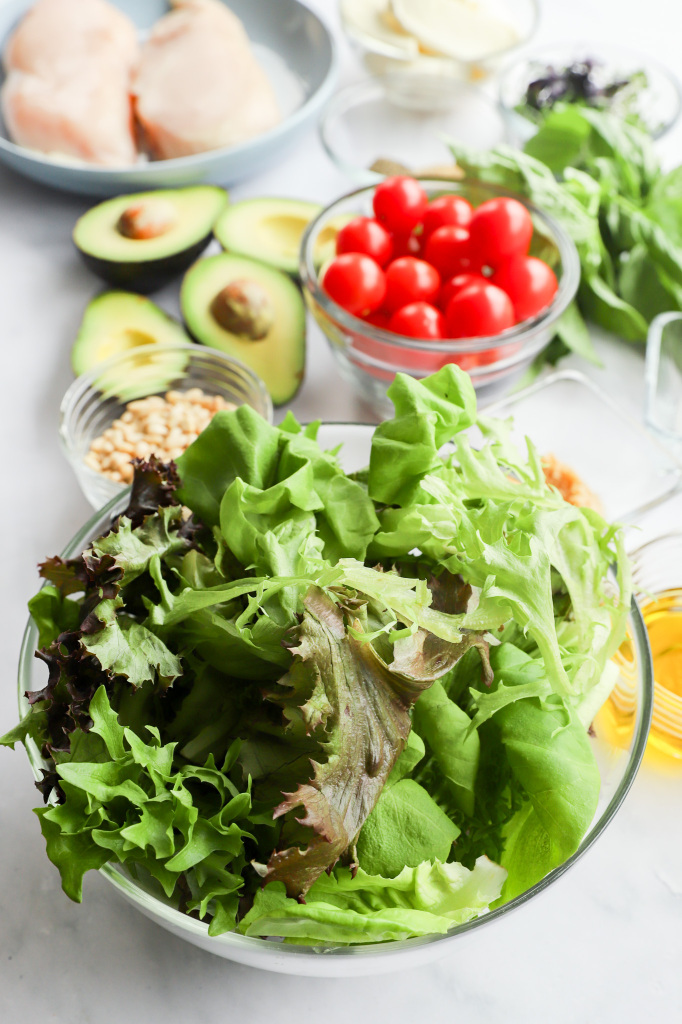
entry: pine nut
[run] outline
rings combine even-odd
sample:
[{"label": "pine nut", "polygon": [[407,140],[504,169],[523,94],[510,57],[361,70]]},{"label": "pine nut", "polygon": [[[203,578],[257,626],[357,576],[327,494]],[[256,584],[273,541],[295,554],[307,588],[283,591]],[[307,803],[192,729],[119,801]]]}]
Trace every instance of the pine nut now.
[{"label": "pine nut", "polygon": [[172,389],[164,396],[154,395],[128,403],[124,412],[98,437],[94,439],[83,461],[90,467],[116,482],[131,483],[133,476],[132,457],[147,458],[153,453],[162,461],[169,461],[179,457],[208,424],[217,411],[237,408],[219,395],[209,396],[199,388],[192,388],[184,392]]}]

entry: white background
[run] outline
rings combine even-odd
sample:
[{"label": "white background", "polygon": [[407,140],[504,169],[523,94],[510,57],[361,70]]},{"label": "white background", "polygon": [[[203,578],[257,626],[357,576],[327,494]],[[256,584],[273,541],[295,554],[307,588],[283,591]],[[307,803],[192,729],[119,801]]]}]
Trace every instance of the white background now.
[{"label": "white background", "polygon": [[[473,938],[456,942],[446,959],[427,968],[359,980],[316,980],[265,974],[212,957],[165,933],[121,901],[98,874],[86,878],[84,905],[76,907],[61,893],[56,870],[49,864],[31,807],[38,803],[24,752],[0,751],[0,1021],[83,1024],[182,1022],[292,1022],[474,1022],[673,1022],[682,1018],[682,773],[669,778],[643,769],[623,808],[603,838],[572,871],[531,904]],[[69,240],[73,222],[87,204],[43,189],[0,169],[0,340],[3,372],[0,378],[1,456],[0,556],[1,602],[0,734],[15,724],[15,672],[27,600],[37,587],[36,562],[60,549],[91,513],[59,451],[56,428],[59,400],[71,380],[68,353],[84,307],[98,283],[82,268]],[[642,47],[679,72],[682,35],[682,9],[672,0],[545,0],[538,40],[600,39]],[[233,196],[275,194],[329,201],[349,186],[327,161],[313,132],[277,169],[234,189]],[[368,419],[336,372],[320,333],[310,329],[308,377],[293,407],[299,418]],[[598,340],[606,369],[590,372],[636,416],[640,415],[643,391],[643,350],[604,338]],[[682,124],[660,147],[669,165],[682,161]],[[681,525],[682,502],[660,509],[651,528]],[[326,16],[340,38],[334,0],[308,0]],[[341,46],[343,80],[359,76],[358,67],[345,44]],[[171,289],[160,300],[173,309]]]}]

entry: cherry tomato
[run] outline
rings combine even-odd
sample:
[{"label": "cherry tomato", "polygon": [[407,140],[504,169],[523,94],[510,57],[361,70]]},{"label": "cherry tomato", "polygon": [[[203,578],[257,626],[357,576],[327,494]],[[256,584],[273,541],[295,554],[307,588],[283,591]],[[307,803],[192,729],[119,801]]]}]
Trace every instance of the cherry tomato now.
[{"label": "cherry tomato", "polygon": [[491,278],[493,283],[504,290],[510,297],[517,322],[534,316],[550,304],[558,288],[557,279],[552,269],[541,259],[521,255],[512,257],[500,265]]},{"label": "cherry tomato", "polygon": [[380,266],[368,255],[356,253],[345,253],[335,258],[330,264],[324,276],[322,284],[330,298],[352,314],[358,316],[367,315],[380,307],[386,295],[386,277]]},{"label": "cherry tomato", "polygon": [[389,324],[389,330],[401,335],[422,339],[441,339],[445,337],[445,319],[443,315],[435,306],[423,301],[417,301],[398,309],[391,318]]},{"label": "cherry tomato", "polygon": [[393,254],[393,243],[390,233],[377,221],[367,217],[357,217],[341,228],[338,233],[336,243],[336,253],[341,254],[350,252],[363,253],[371,257],[382,267],[387,264]]},{"label": "cherry tomato", "polygon": [[391,234],[393,249],[393,259],[408,255],[415,256],[419,256],[421,252],[421,238],[412,232],[408,234]]},{"label": "cherry tomato", "polygon": [[446,281],[441,288],[438,304],[442,310],[446,310],[450,300],[464,288],[471,284],[479,285],[485,283],[486,279],[481,275],[473,273],[463,273],[455,276]]},{"label": "cherry tomato", "polygon": [[365,321],[375,327],[383,329],[388,329],[390,317],[388,313],[380,309],[363,317]]},{"label": "cherry tomato", "polygon": [[467,272],[470,268],[471,264],[469,257],[469,232],[465,229],[456,225],[446,225],[435,230],[427,240],[424,249],[424,259],[435,267],[443,279],[451,278],[459,273]]},{"label": "cherry tomato", "polygon": [[422,237],[427,238],[438,228],[448,225],[453,225],[468,228],[473,215],[473,209],[470,203],[462,197],[457,195],[445,195],[432,200],[429,204],[423,219]]},{"label": "cherry tomato", "polygon": [[421,221],[428,204],[427,194],[416,179],[406,176],[396,176],[384,179],[375,189],[373,199],[373,207],[376,218],[391,231],[400,234],[408,234]]},{"label": "cherry tomato", "polygon": [[459,338],[480,337],[496,335],[514,325],[515,321],[512,303],[507,294],[494,284],[485,281],[482,285],[472,284],[462,290],[450,300],[446,311],[447,333],[448,338]]},{"label": "cherry tomato", "polygon": [[498,197],[482,203],[474,212],[469,229],[471,240],[471,250],[487,265],[495,267],[506,258],[518,254],[525,254],[528,250],[533,232],[533,224],[528,210],[518,201],[509,197]]},{"label": "cherry tomato", "polygon": [[410,303],[421,301],[429,303],[435,302],[440,290],[440,277],[436,269],[428,263],[412,256],[405,256],[391,262],[385,271],[386,289],[384,308],[390,313]]}]

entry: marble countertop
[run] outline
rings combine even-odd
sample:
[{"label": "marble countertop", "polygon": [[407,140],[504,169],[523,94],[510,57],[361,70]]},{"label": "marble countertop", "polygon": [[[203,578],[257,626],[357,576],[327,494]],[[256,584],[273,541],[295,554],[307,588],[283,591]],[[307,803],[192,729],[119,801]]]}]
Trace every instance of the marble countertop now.
[{"label": "marble countertop", "polygon": [[[323,980],[270,975],[218,959],[171,936],[119,899],[105,879],[92,873],[86,878],[84,904],[76,907],[62,894],[56,870],[48,863],[32,808],[37,801],[26,757],[0,749],[0,1021],[108,1024],[122,1016],[132,1024],[241,1021],[285,1024],[323,1018],[326,1024],[372,1020],[524,1024],[682,1019],[682,775],[664,775],[644,766],[617,817],[595,847],[566,875],[534,901],[491,928],[455,943],[444,959],[429,966],[375,978]],[[36,588],[35,563],[61,548],[91,512],[66,470],[55,433],[59,400],[72,378],[67,355],[84,306],[96,290],[96,283],[80,264],[69,240],[73,222],[86,204],[73,197],[49,192],[0,169],[0,332],[5,367],[0,415],[6,446],[3,457],[1,621],[3,629],[0,734],[16,722],[16,668],[27,600]],[[645,37],[642,32],[643,6],[633,0],[545,0],[538,40],[551,42],[579,37],[640,45],[674,68],[679,66],[682,13],[665,0],[648,0]],[[289,194],[327,202],[349,184],[329,163],[313,133],[278,168],[233,190],[233,196]],[[308,377],[292,408],[301,419],[368,419],[338,375],[320,333],[311,327]],[[640,417],[643,394],[643,351],[604,337],[596,338],[605,369],[587,371],[636,417]],[[682,497],[652,512],[644,523],[645,533],[660,533],[682,522]],[[682,160],[682,123],[660,145],[669,164]],[[338,29],[335,0],[308,0]],[[349,80],[359,73],[350,51],[342,44],[342,75]],[[173,309],[171,289],[159,301]]]}]

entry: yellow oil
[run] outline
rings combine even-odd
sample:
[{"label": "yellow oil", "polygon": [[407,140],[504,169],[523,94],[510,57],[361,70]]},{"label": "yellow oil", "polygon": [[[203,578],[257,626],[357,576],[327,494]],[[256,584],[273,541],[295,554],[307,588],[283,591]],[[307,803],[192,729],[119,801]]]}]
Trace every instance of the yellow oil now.
[{"label": "yellow oil", "polygon": [[[682,589],[673,589],[661,593],[642,603],[641,610],[650,640],[654,670],[654,709],[645,760],[659,767],[682,767]],[[633,732],[635,715],[634,689],[635,668],[631,643],[627,638],[616,657],[622,676],[595,722],[595,729],[609,744],[620,747],[628,747]]]}]

